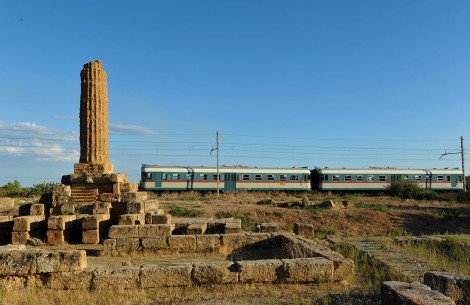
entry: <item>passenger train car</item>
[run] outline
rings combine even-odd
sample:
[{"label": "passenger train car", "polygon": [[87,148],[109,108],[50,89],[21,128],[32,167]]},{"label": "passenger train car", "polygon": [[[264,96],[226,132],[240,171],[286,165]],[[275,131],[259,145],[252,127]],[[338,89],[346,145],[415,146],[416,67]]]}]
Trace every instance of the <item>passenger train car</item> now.
[{"label": "passenger train car", "polygon": [[[219,169],[219,187],[222,192],[235,192],[239,190],[259,190],[306,191],[311,190],[310,174],[310,170],[306,168],[261,168],[242,166],[221,166]],[[171,166],[142,165],[141,172],[141,189],[149,191],[184,191],[188,190],[201,191],[213,191],[217,190],[217,168],[213,167],[197,167]]]},{"label": "passenger train car", "polygon": [[406,180],[414,181],[423,188],[441,191],[463,190],[462,171],[458,169],[432,169],[428,170],[418,169],[399,169],[386,167],[382,168],[376,167],[365,168],[367,169],[325,168],[315,168],[312,172],[312,185],[313,189],[325,191],[379,191],[383,190],[391,183]]},{"label": "passenger train car", "polygon": [[[460,169],[399,169],[386,167],[382,168],[374,167],[362,169],[332,168],[315,168],[311,171],[307,168],[264,168],[241,166],[220,166],[219,171],[219,188],[221,192],[229,193],[241,190],[286,191],[307,191],[311,190],[326,191],[382,191],[391,183],[406,180],[415,181],[423,188],[441,191],[448,191],[463,190],[462,173]],[[146,191],[217,191],[217,167],[192,167],[147,165],[143,164],[141,170],[141,178],[140,189]]]}]

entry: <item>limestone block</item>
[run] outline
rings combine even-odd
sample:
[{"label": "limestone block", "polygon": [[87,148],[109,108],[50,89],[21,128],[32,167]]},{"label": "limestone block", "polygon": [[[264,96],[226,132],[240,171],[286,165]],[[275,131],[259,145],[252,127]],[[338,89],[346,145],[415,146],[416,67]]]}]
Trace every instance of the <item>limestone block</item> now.
[{"label": "limestone block", "polygon": [[13,230],[11,239],[13,245],[25,245],[29,239],[30,237],[29,231],[14,231]]},{"label": "limestone block", "polygon": [[[55,196],[59,196],[70,197],[71,195],[71,189],[70,185],[60,184],[54,184],[53,187],[53,195]],[[65,179],[70,179],[70,177],[69,177]]]},{"label": "limestone block", "polygon": [[72,228],[76,225],[77,225],[76,221],[77,217],[76,215],[57,215],[53,216],[50,216],[47,221],[47,228],[50,230],[67,230]]},{"label": "limestone block", "polygon": [[183,286],[188,286],[192,284],[191,278],[192,264],[179,264],[177,265],[147,265],[142,267],[141,272],[141,285],[143,289],[148,288],[168,287]]},{"label": "limestone block", "polygon": [[103,249],[100,253],[100,255],[110,255],[110,256],[115,254],[116,246],[116,239],[107,239],[103,241]]},{"label": "limestone block", "polygon": [[136,266],[130,266],[128,267],[122,267],[118,269],[97,269],[93,272],[92,283],[92,290],[114,290],[118,288],[121,289],[136,289],[140,288],[140,267]]},{"label": "limestone block", "polygon": [[142,225],[138,226],[138,236],[141,237],[166,237],[171,236],[172,229],[172,225],[166,224],[152,224],[148,225]]},{"label": "limestone block", "polygon": [[114,225],[109,228],[108,234],[109,238],[134,238],[139,237],[139,226],[135,225]]},{"label": "limestone block", "polygon": [[163,209],[158,209],[148,212],[145,213],[145,224],[153,224],[153,216],[159,215],[163,215],[165,214]]},{"label": "limestone block", "polygon": [[76,271],[72,272],[47,273],[46,283],[46,287],[50,289],[63,290],[88,290],[91,288],[93,272],[91,271]]},{"label": "limestone block", "polygon": [[2,250],[0,253],[0,278],[4,276],[13,275],[28,275],[36,273],[36,256],[35,251],[27,250]]},{"label": "limestone block", "polygon": [[238,282],[238,272],[236,263],[225,261],[221,262],[212,262],[198,263],[193,265],[193,280],[195,284],[202,285],[232,284]]},{"label": "limestone block", "polygon": [[96,201],[93,205],[93,214],[110,214],[110,210],[112,206],[110,200],[109,202],[105,201]]},{"label": "limestone block", "polygon": [[242,232],[241,221],[239,222],[235,220],[234,221],[226,222],[224,229],[224,233],[227,234],[236,233],[240,233]]},{"label": "limestone block", "polygon": [[266,233],[270,233],[279,231],[278,230],[278,225],[275,223],[261,223],[259,227],[259,232]]},{"label": "limestone block", "polygon": [[59,230],[54,230],[50,229],[48,230],[47,231],[47,243],[50,244],[60,244],[64,243],[67,239],[68,241],[70,236],[69,234],[69,231]]},{"label": "limestone block", "polygon": [[134,193],[138,192],[138,183],[122,183],[121,188],[121,192]]},{"label": "limestone block", "polygon": [[116,238],[116,244],[115,248],[117,253],[121,255],[122,254],[134,254],[141,251],[141,249],[140,238]]},{"label": "limestone block", "polygon": [[187,235],[200,235],[205,234],[205,233],[207,229],[207,223],[195,223],[191,224],[187,227],[186,232]]},{"label": "limestone block", "polygon": [[119,225],[139,225],[144,223],[145,221],[145,219],[144,214],[124,214],[119,216]]},{"label": "limestone block", "polygon": [[115,173],[111,174],[111,182],[120,184],[129,182],[128,181],[128,174],[122,173]]},{"label": "limestone block", "polygon": [[142,202],[127,202],[126,205],[126,213],[129,214],[143,214],[144,212],[144,203]]},{"label": "limestone block", "polygon": [[470,304],[470,277],[461,276],[459,275],[447,272],[438,272],[434,271],[425,273],[424,278],[424,284],[428,285],[432,289],[436,290],[451,298],[455,301],[462,304]]},{"label": "limestone block", "polygon": [[387,282],[382,282],[380,287],[382,304],[385,305],[432,305],[436,304],[443,305],[455,305],[455,302],[450,298],[437,291],[431,289],[427,286],[417,282],[408,283],[392,281],[385,281]]},{"label": "limestone block", "polygon": [[37,215],[33,216],[22,216],[14,218],[13,222],[13,230],[16,231],[29,231],[39,229],[44,229],[46,226],[46,221],[45,223],[46,217],[43,215]]},{"label": "limestone block", "polygon": [[125,192],[121,193],[121,201],[126,202],[140,202],[142,203],[146,201],[148,196],[146,192],[134,192],[124,193]]},{"label": "limestone block", "polygon": [[143,252],[158,252],[158,250],[168,250],[169,248],[168,238],[166,237],[145,237],[141,239],[142,249]]},{"label": "limestone block", "polygon": [[85,244],[98,244],[100,241],[100,234],[99,230],[83,230],[82,233],[82,243]]},{"label": "limestone block", "polygon": [[76,211],[77,205],[72,203],[66,203],[60,206],[60,213],[63,215],[72,215],[76,213]]},{"label": "limestone block", "polygon": [[109,163],[78,163],[74,164],[74,174],[91,176],[95,174],[103,174],[112,173],[113,171],[113,165]]},{"label": "limestone block", "polygon": [[24,289],[27,285],[27,277],[21,276],[3,276],[1,277],[0,278],[0,287],[7,290],[16,289],[20,289],[18,290]]},{"label": "limestone block", "polygon": [[221,247],[221,236],[218,234],[211,234],[209,235],[197,235],[196,238],[196,251],[202,253],[218,253]]},{"label": "limestone block", "polygon": [[0,197],[0,208],[5,209],[9,208],[13,208],[14,206],[14,200],[13,198],[5,197]]},{"label": "limestone block", "polygon": [[314,228],[313,224],[301,223],[295,223],[294,226],[294,233],[301,236],[306,238],[313,239],[314,237]]},{"label": "limestone block", "polygon": [[247,244],[248,248],[253,249],[268,249],[272,248],[273,241],[272,240],[272,235],[269,233],[253,233],[249,232],[251,233],[245,233],[247,237]]},{"label": "limestone block", "polygon": [[109,193],[102,193],[98,195],[98,200],[104,202],[115,202],[120,201],[120,196],[119,194]]},{"label": "limestone block", "polygon": [[291,283],[316,283],[329,282],[333,280],[334,268],[333,262],[327,259],[319,257],[313,258],[307,258],[289,259],[281,260],[284,264],[284,281]]},{"label": "limestone block", "polygon": [[186,235],[176,235],[169,237],[169,245],[171,250],[176,252],[179,253],[192,253],[196,251],[196,237],[193,235],[188,236]]},{"label": "limestone block", "polygon": [[45,206],[44,204],[34,203],[30,205],[30,210],[29,214],[32,215],[45,215]]},{"label": "limestone block", "polygon": [[171,219],[171,215],[169,214],[165,214],[167,215],[153,215],[152,218],[152,223],[155,224],[170,224],[172,223]]},{"label": "limestone block", "polygon": [[246,246],[247,242],[247,238],[246,234],[242,233],[235,233],[231,234],[225,234],[221,235],[222,244],[222,248],[221,249],[222,253],[230,253],[241,250]]},{"label": "limestone block", "polygon": [[110,215],[108,214],[98,214],[94,215],[85,215],[82,219],[82,229],[85,230],[94,230],[103,229],[109,226]]},{"label": "limestone block", "polygon": [[121,183],[115,183],[111,186],[113,187],[112,192],[113,190],[113,194],[116,194],[120,196],[121,192]]},{"label": "limestone block", "polygon": [[281,260],[275,259],[270,259],[268,260],[240,261],[237,261],[238,268],[239,274],[239,279],[240,283],[274,283],[279,281],[278,274],[282,275],[283,269],[283,264]]},{"label": "limestone block", "polygon": [[80,271],[86,268],[87,264],[86,254],[85,250],[37,250],[36,253],[36,272],[39,273],[62,272],[67,272]]},{"label": "limestone block", "polygon": [[154,211],[159,209],[159,200],[154,199],[152,200],[146,200],[144,204],[144,208],[145,212],[149,212]]}]

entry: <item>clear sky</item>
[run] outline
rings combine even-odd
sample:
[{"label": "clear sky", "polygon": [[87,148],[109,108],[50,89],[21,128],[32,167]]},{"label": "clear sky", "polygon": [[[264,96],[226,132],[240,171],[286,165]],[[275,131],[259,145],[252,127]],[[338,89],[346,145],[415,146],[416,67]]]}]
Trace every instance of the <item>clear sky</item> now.
[{"label": "clear sky", "polygon": [[470,143],[470,2],[457,0],[385,1],[284,1],[268,0],[204,1],[51,1],[3,0],[0,9],[0,185],[16,179],[26,186],[45,181],[59,182],[62,175],[73,173],[73,164],[79,160],[79,122],[80,74],[83,64],[100,58],[108,75],[110,143],[110,158],[116,172],[128,172],[131,181],[138,182],[141,164],[182,165],[215,165],[215,157],[209,155],[218,129],[220,133],[220,164],[242,164],[254,166],[292,166],[367,167],[371,165],[427,168],[460,167],[460,154],[438,159],[443,152],[458,152],[461,135]]}]

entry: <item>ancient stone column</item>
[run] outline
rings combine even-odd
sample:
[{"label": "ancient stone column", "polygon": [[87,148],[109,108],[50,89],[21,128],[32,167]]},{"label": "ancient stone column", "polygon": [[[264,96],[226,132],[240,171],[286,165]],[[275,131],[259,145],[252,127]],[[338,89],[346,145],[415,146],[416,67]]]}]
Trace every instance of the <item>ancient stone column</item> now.
[{"label": "ancient stone column", "polygon": [[108,136],[108,106],[107,83],[107,74],[103,69],[101,61],[99,60],[85,64],[80,74],[81,78],[80,117],[80,163],[74,165],[74,170],[75,174],[107,174],[113,172],[113,166],[109,161],[109,155],[108,151],[109,147]]}]

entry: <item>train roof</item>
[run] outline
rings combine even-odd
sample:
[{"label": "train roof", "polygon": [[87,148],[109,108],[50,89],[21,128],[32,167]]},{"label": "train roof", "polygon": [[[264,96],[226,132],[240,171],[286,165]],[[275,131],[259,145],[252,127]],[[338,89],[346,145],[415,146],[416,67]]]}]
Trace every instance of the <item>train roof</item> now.
[{"label": "train roof", "polygon": [[431,169],[423,169],[401,168],[382,167],[360,168],[330,168],[326,167],[324,168],[315,168],[315,170],[322,174],[354,174],[358,173],[365,174],[377,174],[381,173],[388,174],[424,174],[422,175],[431,174],[462,174],[462,171],[458,168],[450,168],[439,169],[435,168]]},{"label": "train roof", "polygon": [[[224,173],[242,172],[247,173],[257,173],[261,172],[270,173],[290,173],[309,174],[310,170],[306,167],[279,168],[271,167],[253,167],[238,165],[223,165],[219,167],[219,172]],[[142,171],[149,172],[153,171],[157,172],[165,170],[167,171],[180,172],[213,172],[215,173],[217,171],[217,167],[196,166],[170,166],[152,165],[142,164]]]}]

